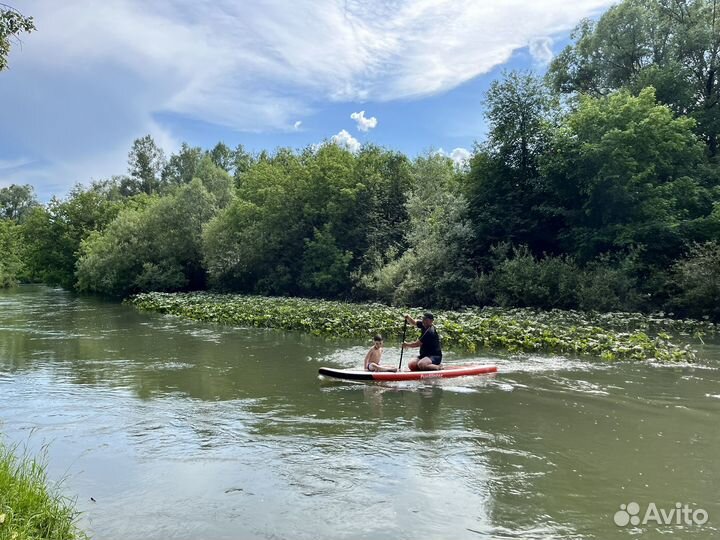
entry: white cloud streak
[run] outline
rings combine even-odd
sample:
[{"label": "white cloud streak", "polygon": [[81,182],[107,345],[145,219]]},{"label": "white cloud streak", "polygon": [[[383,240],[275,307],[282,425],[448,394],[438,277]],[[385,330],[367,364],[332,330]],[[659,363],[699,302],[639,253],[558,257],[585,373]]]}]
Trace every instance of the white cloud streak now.
[{"label": "white cloud streak", "polygon": [[609,0],[557,0],[470,2],[459,0],[336,1],[296,0],[250,0],[240,3],[230,0],[161,0],[152,3],[136,0],[53,2],[29,1],[23,10],[35,16],[40,30],[25,41],[22,62],[30,61],[47,69],[82,71],[99,66],[113,65],[129,71],[138,79],[137,94],[142,104],[157,111],[170,111],[244,130],[293,129],[289,115],[310,111],[314,100],[389,100],[424,96],[446,91],[505,62],[515,50],[532,44],[533,50],[545,55],[547,42],[535,38],[570,29],[579,19],[613,3]]},{"label": "white cloud streak", "polygon": [[529,51],[536,63],[543,65],[549,64],[553,58],[552,46],[553,42],[552,38],[548,37],[544,37],[531,40],[529,44]]}]

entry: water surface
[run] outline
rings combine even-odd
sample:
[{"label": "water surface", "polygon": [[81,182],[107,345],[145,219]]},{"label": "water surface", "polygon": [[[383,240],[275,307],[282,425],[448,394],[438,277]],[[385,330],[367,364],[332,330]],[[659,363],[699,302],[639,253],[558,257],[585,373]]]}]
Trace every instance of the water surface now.
[{"label": "water surface", "polygon": [[[497,376],[370,385],[322,380],[316,375],[319,366],[357,367],[372,342],[330,340],[270,330],[225,327],[160,315],[139,313],[133,308],[43,287],[28,286],[0,292],[0,432],[34,452],[46,445],[51,476],[82,510],[81,526],[96,539],[304,539],[599,538],[720,538],[720,421],[720,348],[711,344],[703,348],[699,365],[661,366],[538,356],[447,355],[447,362],[471,361],[498,363]],[[644,512],[650,502],[670,511],[677,502],[706,510],[710,517],[706,525],[618,526],[612,520],[620,505],[636,501]],[[399,351],[388,343],[385,361],[398,361]]]}]

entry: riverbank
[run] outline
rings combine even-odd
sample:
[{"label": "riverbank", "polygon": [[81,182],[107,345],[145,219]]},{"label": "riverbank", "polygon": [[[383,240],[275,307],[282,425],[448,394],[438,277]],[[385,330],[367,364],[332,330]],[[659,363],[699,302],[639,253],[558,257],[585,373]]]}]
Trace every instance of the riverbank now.
[{"label": "riverbank", "polygon": [[74,524],[77,516],[73,503],[50,488],[43,459],[37,459],[18,453],[18,448],[9,446],[0,439],[0,540],[31,540],[38,539],[71,540],[88,538]]},{"label": "riverbank", "polygon": [[[539,352],[595,357],[610,361],[623,360],[694,361],[695,353],[689,345],[678,344],[671,334],[699,335],[717,330],[715,325],[696,321],[684,321],[633,314],[587,314],[571,311],[541,311],[526,309],[473,308],[460,311],[436,312],[435,323],[446,347],[466,352],[482,350],[534,353]],[[368,339],[378,332],[388,339],[399,339],[403,332],[403,313],[409,312],[418,318],[423,308],[397,308],[379,304],[362,304],[298,298],[270,297],[201,293],[143,293],[130,298],[126,301],[141,310],[170,314],[195,320],[242,326],[249,326],[301,331],[320,336]]]}]

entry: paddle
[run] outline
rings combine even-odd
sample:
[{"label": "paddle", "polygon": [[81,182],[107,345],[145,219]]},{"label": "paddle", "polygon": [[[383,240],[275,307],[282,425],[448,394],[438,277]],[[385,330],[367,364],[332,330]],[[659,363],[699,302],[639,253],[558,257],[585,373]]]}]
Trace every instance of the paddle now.
[{"label": "paddle", "polygon": [[403,354],[404,350],[403,344],[404,344],[406,336],[407,322],[407,318],[405,318],[401,345],[401,352],[399,364],[398,368],[398,372],[401,370]]}]

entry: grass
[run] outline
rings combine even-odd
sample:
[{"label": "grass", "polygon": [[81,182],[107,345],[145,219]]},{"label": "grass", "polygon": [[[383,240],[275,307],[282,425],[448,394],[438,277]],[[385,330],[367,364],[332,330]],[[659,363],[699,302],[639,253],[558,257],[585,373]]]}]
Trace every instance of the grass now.
[{"label": "grass", "polygon": [[[446,347],[462,351],[495,350],[514,352],[542,352],[594,357],[609,361],[622,360],[694,361],[695,353],[689,345],[679,345],[671,335],[686,334],[713,330],[712,325],[683,323],[660,317],[651,318],[636,314],[588,314],[572,311],[545,311],[525,309],[471,308],[461,311],[436,312],[435,323]],[[146,293],[131,297],[128,301],[139,309],[175,315],[197,320],[242,326],[252,326],[301,331],[319,336],[367,339],[376,333],[395,339],[402,335],[404,312],[410,312],[416,319],[423,312],[422,308],[397,308],[379,304],[362,304],[298,298],[271,297],[202,293]]]},{"label": "grass", "polygon": [[0,439],[0,540],[34,540],[38,539],[63,540],[85,539],[88,537],[78,530],[75,523],[78,514],[72,502],[61,494],[50,488],[46,470],[46,461],[44,451],[39,458],[32,458],[24,452],[20,453],[18,446],[9,446]]}]

